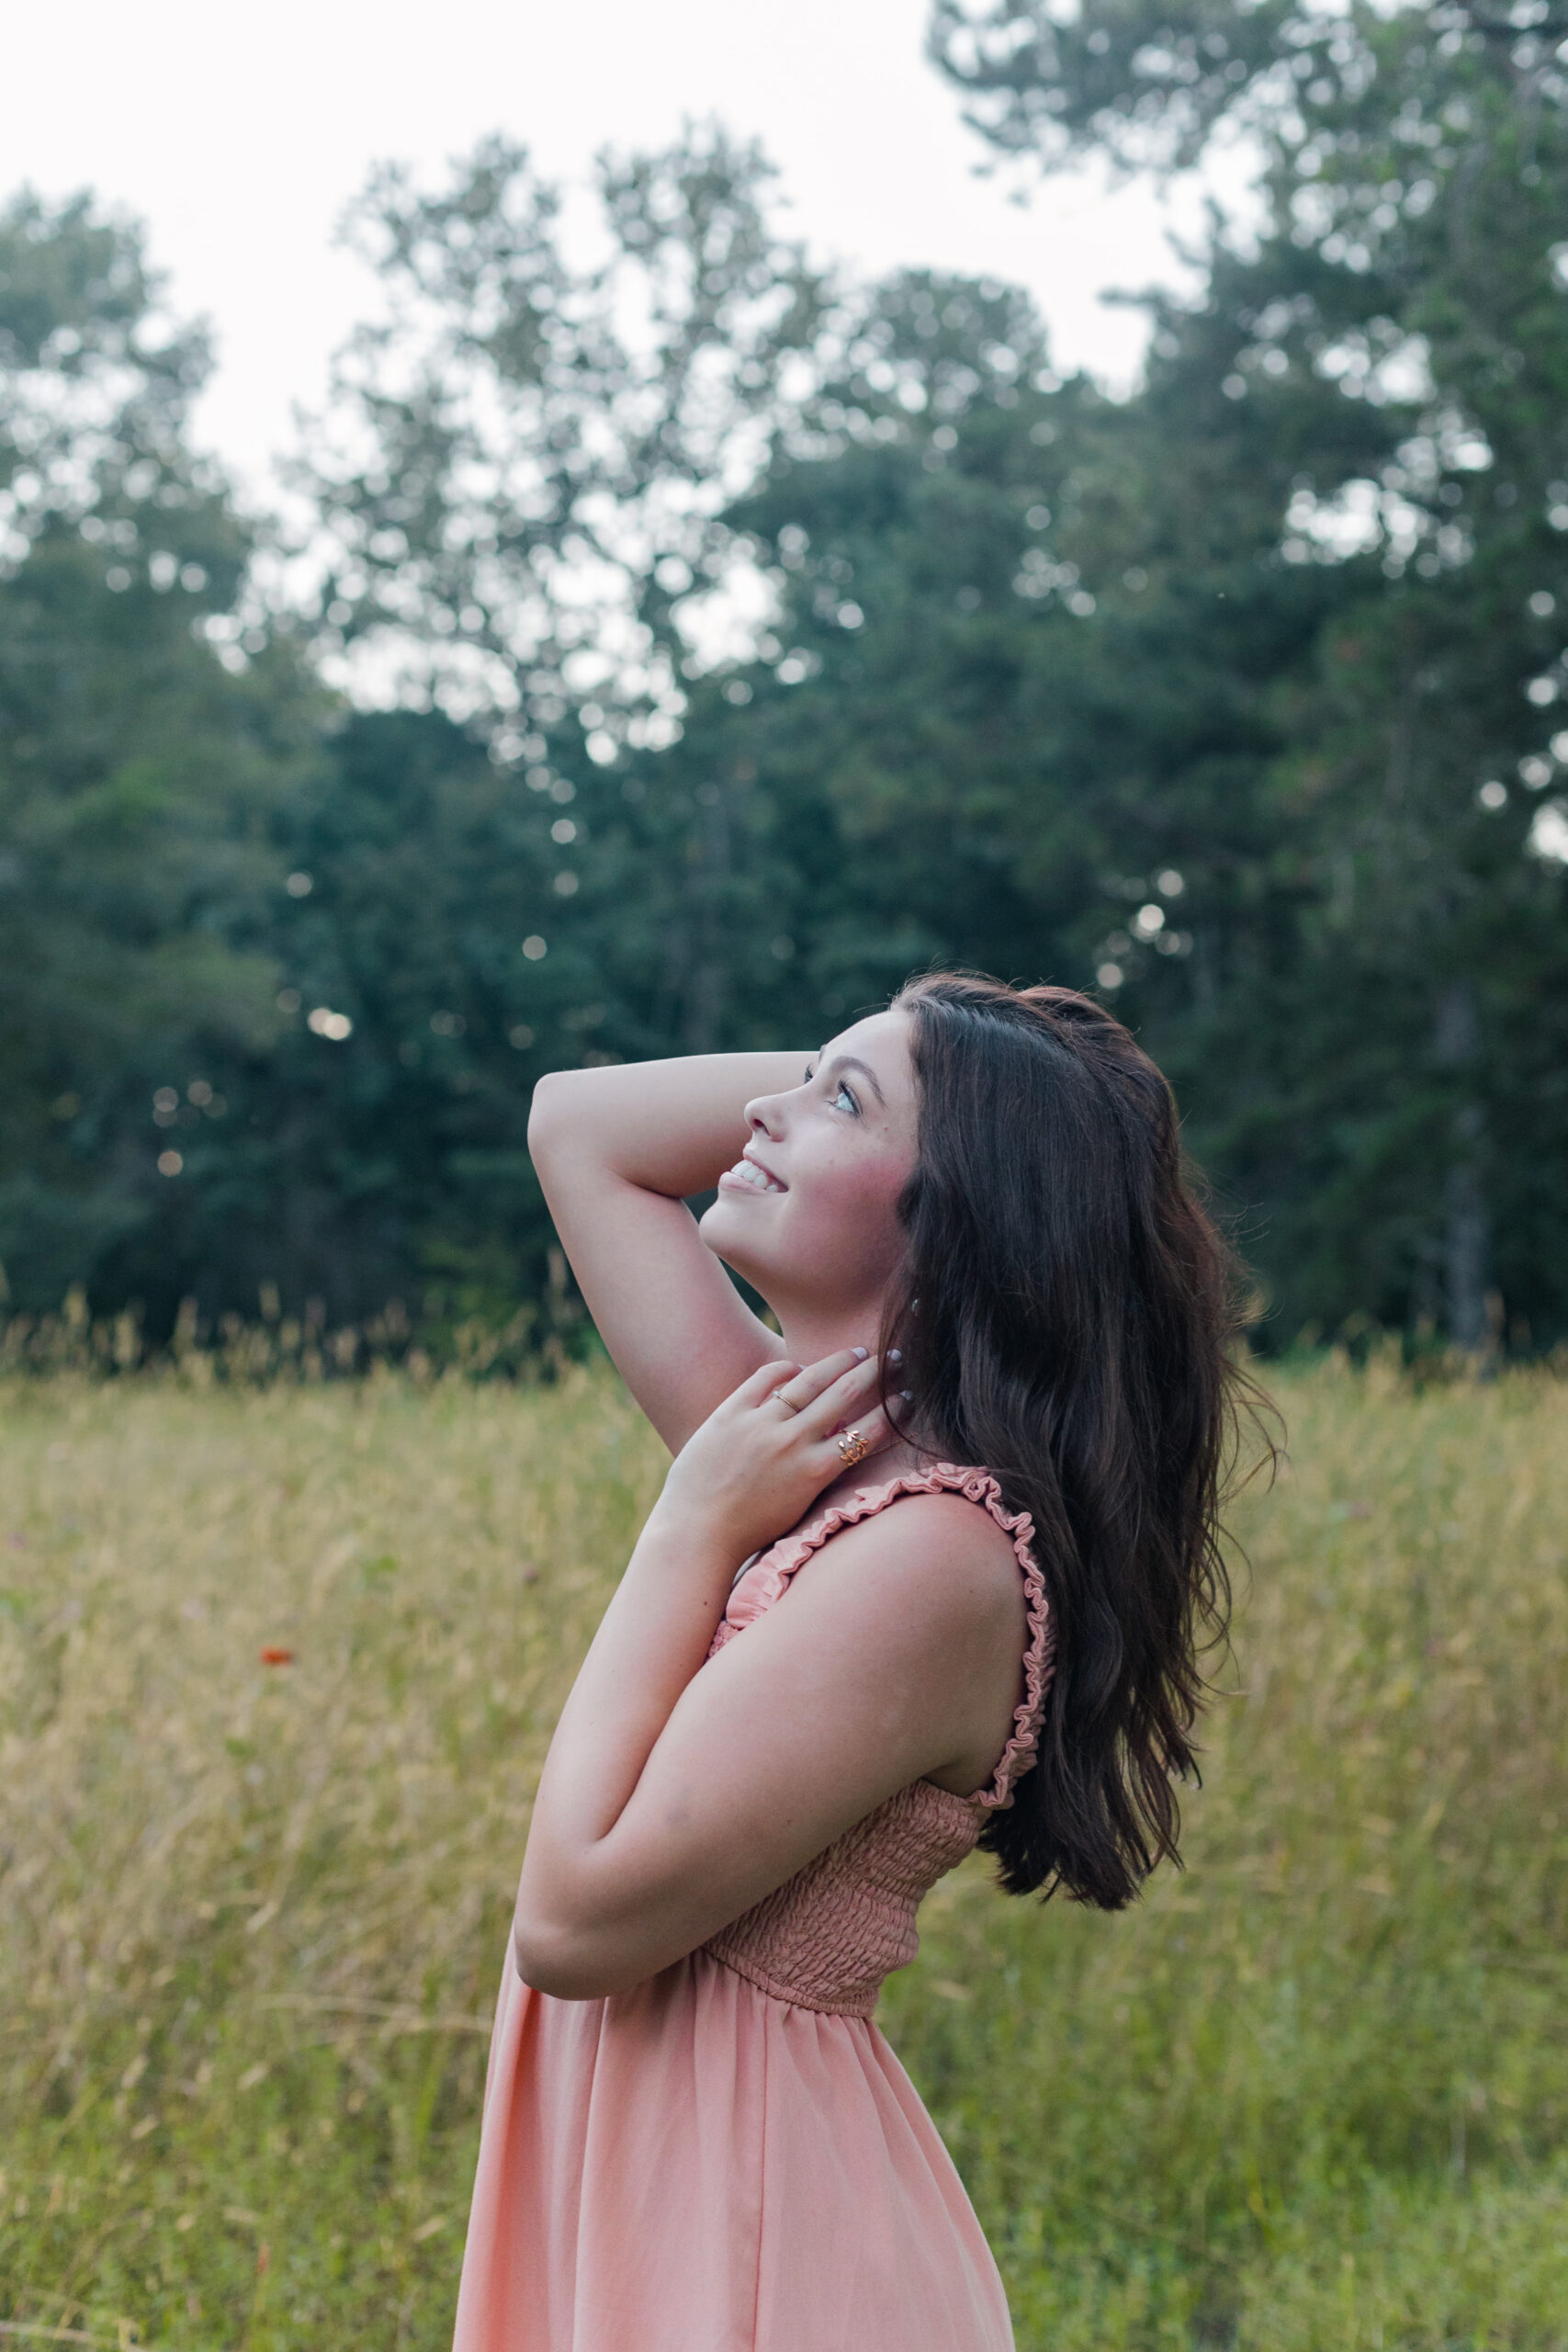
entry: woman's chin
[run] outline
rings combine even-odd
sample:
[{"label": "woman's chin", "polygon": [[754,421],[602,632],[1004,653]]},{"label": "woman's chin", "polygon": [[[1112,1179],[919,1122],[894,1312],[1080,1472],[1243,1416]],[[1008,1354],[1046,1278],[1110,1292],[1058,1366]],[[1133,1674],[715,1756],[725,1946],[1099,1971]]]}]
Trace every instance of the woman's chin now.
[{"label": "woman's chin", "polygon": [[737,1229],[739,1220],[724,1194],[720,1193],[708,1206],[698,1221],[698,1232],[705,1243],[714,1254],[729,1261],[731,1243],[742,1246],[741,1238]]},{"label": "woman's chin", "polygon": [[733,1206],[723,1193],[707,1208],[698,1222],[699,1236],[711,1252],[754,1287],[761,1287],[762,1270],[748,1243],[746,1227],[747,1203]]}]

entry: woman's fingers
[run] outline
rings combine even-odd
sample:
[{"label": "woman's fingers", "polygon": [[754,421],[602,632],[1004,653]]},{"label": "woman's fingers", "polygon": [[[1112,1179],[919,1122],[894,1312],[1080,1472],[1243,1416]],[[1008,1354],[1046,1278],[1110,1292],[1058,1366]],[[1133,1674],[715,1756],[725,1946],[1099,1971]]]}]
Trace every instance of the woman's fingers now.
[{"label": "woman's fingers", "polygon": [[[833,1451],[845,1466],[852,1466],[876,1450],[890,1434],[890,1424],[885,1409],[878,1404],[864,1411],[856,1413],[843,1430],[828,1432],[820,1442]],[[860,1442],[857,1448],[852,1442],[857,1437]]]},{"label": "woman's fingers", "polygon": [[801,1368],[788,1359],[776,1359],[761,1365],[739,1385],[728,1401],[738,1406],[757,1405],[799,1374]]},{"label": "woman's fingers", "polygon": [[870,1360],[863,1349],[841,1351],[803,1369],[776,1387],[776,1393],[790,1409],[798,1413],[811,1406],[828,1390],[847,1375],[863,1370]]},{"label": "woman's fingers", "polygon": [[880,1367],[876,1359],[852,1364],[823,1386],[810,1403],[800,1409],[805,1434],[823,1436],[863,1411],[869,1411],[879,1393]]}]

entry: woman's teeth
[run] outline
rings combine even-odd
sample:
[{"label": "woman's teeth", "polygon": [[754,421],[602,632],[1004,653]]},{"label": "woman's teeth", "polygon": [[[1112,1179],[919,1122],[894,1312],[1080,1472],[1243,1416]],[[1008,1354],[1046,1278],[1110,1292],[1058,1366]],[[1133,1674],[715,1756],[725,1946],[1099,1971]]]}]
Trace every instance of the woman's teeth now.
[{"label": "woman's teeth", "polygon": [[760,1192],[782,1192],[784,1188],[770,1177],[754,1163],[743,1159],[728,1171],[732,1178],[745,1182]]}]

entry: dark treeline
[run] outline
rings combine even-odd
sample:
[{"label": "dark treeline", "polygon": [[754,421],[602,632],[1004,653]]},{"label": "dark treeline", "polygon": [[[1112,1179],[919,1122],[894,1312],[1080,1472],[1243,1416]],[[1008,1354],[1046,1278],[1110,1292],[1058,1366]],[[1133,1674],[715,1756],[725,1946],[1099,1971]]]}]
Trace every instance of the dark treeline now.
[{"label": "dark treeline", "polygon": [[38,1313],[80,1283],[93,1309],[303,1310],[344,1324],[400,1298],[426,1328],[511,1317],[548,1292],[548,1230],[524,1145],[531,1080],[551,1065],[818,1037],[933,959],[1099,989],[1172,1073],[1190,1137],[1258,1274],[1273,1345],[1359,1319],[1529,1351],[1568,1335],[1568,92],[1546,3],[1325,13],[1284,0],[1089,0],[1069,26],[1047,5],[941,0],[932,52],[997,147],[1045,167],[1091,151],[1144,169],[1184,164],[1228,120],[1258,142],[1267,205],[1253,242],[1213,241],[1201,300],[1156,302],[1145,385],[1122,404],[1056,374],[1029,301],[1007,286],[911,273],[874,286],[824,279],[773,230],[765,167],[716,132],[601,168],[606,261],[574,268],[525,152],[491,141],[432,195],[389,170],[367,188],[352,228],[381,274],[385,313],[355,336],[295,470],[295,537],[246,520],[186,424],[208,361],[200,335],[167,324],[136,232],[94,205],[17,199],[0,220],[0,1248],[13,1308]]}]

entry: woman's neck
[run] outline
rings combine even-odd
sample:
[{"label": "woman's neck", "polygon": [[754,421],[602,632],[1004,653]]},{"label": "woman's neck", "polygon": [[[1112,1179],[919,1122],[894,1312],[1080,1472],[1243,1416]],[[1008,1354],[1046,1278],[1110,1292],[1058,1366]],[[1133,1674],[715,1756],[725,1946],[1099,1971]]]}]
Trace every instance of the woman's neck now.
[{"label": "woman's neck", "polygon": [[805,1368],[836,1353],[859,1347],[874,1352],[878,1341],[879,1307],[874,1306],[837,1312],[780,1310],[778,1317],[785,1356]]},{"label": "woman's neck", "polygon": [[[874,1351],[879,1336],[881,1301],[848,1310],[829,1313],[811,1308],[777,1310],[785,1355],[804,1367],[857,1345]],[[915,1430],[903,1433],[889,1431],[860,1464],[847,1464],[843,1474],[829,1483],[812,1509],[858,1485],[878,1481],[919,1468],[931,1457]],[[886,1386],[897,1412],[898,1383],[894,1366],[887,1374]]]}]

